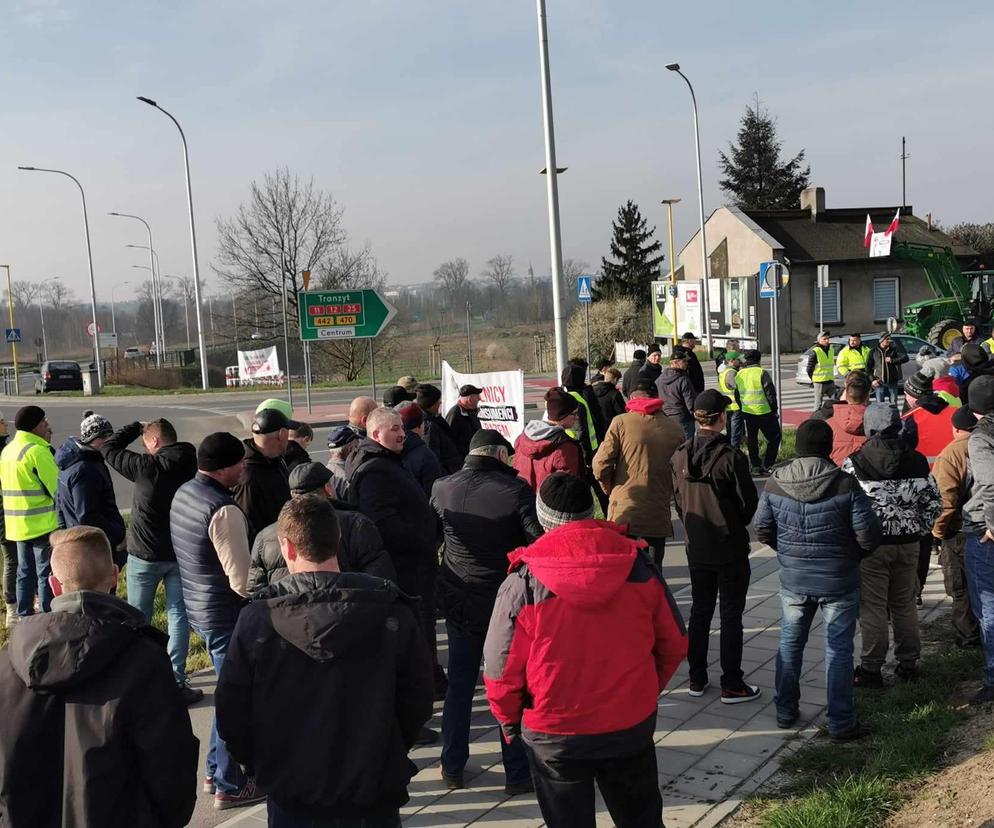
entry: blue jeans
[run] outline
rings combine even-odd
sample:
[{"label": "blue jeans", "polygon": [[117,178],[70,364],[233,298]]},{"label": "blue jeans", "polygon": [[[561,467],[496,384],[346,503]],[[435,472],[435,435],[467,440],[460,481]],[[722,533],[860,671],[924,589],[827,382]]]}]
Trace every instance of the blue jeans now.
[{"label": "blue jeans", "polygon": [[875,398],[877,402],[884,402],[888,396],[890,400],[895,406],[898,403],[898,384],[887,385],[881,384],[874,389]]},{"label": "blue jeans", "polygon": [[330,817],[325,819],[302,815],[296,815],[286,810],[272,799],[268,797],[267,802],[268,828],[400,828],[401,824],[398,810],[388,815],[372,817]]},{"label": "blue jeans", "polygon": [[30,540],[17,541],[18,565],[16,587],[17,615],[22,616],[32,615],[34,611],[35,581],[40,602],[41,611],[49,612],[53,595],[48,579],[51,574],[49,534],[46,534]]},{"label": "blue jeans", "polygon": [[143,613],[147,621],[151,624],[155,597],[159,583],[164,582],[168,634],[169,638],[167,648],[177,682],[184,685],[186,678],[186,662],[189,646],[189,626],[186,613],[178,564],[174,562],[151,562],[129,554],[126,572],[129,603]]},{"label": "blue jeans", "polygon": [[989,687],[994,687],[994,542],[981,543],[979,536],[967,535],[966,540],[964,567],[972,610],[978,621],[984,657],[984,682]]},{"label": "blue jeans", "polygon": [[731,446],[736,449],[740,446],[745,435],[745,424],[742,411],[727,411],[727,433]]},{"label": "blue jeans", "polygon": [[[446,622],[448,642],[448,686],[443,709],[441,767],[447,776],[461,777],[469,756],[469,741],[473,698],[483,657],[484,634],[477,635]],[[499,733],[503,765],[507,784],[517,784],[530,780],[530,772],[522,738],[516,739],[509,745]]]},{"label": "blue jeans", "polygon": [[[239,791],[246,783],[246,777],[229,753],[225,743],[217,734],[216,714],[212,719],[209,747],[206,763],[206,776],[213,779],[218,792],[230,794]],[[198,630],[204,641],[217,677],[221,674],[226,653],[232,637],[233,629],[220,629],[216,630]]]},{"label": "blue jeans", "polygon": [[857,724],[853,703],[853,665],[854,639],[860,599],[859,590],[839,597],[821,597],[794,594],[781,587],[782,614],[780,643],[776,661],[775,682],[776,691],[775,702],[777,717],[779,721],[790,721],[798,716],[803,653],[815,612],[820,607],[824,618],[826,646],[827,718],[829,734],[842,733],[851,729]]}]

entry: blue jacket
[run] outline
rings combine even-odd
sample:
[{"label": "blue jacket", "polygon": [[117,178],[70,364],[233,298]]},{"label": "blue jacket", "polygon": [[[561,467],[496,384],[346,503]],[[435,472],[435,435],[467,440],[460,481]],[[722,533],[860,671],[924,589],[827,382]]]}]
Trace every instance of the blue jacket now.
[{"label": "blue jacket", "polygon": [[59,471],[56,504],[60,525],[66,528],[84,525],[100,528],[105,532],[113,549],[117,548],[125,538],[125,525],[117,506],[111,477],[101,452],[81,443],[74,437],[70,437],[56,450],[55,461]]},{"label": "blue jacket", "polygon": [[837,597],[858,590],[860,583],[859,561],[879,545],[883,529],[870,501],[855,478],[839,470],[830,460],[816,457],[802,457],[778,467],[769,480],[761,497],[754,522],[758,539],[778,552],[781,587],[796,594],[823,597]]}]

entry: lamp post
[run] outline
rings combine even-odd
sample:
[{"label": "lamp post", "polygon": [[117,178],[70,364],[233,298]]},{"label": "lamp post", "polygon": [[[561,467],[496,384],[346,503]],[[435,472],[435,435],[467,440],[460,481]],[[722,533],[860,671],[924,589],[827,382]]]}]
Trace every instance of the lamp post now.
[{"label": "lamp post", "polygon": [[161,325],[160,310],[157,303],[158,285],[156,271],[154,265],[152,235],[148,222],[140,216],[115,212],[110,212],[110,216],[125,217],[140,221],[146,228],[148,238],[149,264],[148,270],[152,273],[153,289],[153,321],[155,330],[154,337],[156,344],[156,367],[161,367],[162,362],[161,353],[164,349],[164,333]]},{"label": "lamp post", "polygon": [[116,288],[130,284],[130,281],[123,281],[116,284],[111,287],[111,299],[112,321],[112,329],[115,334],[117,333],[116,328],[116,320],[115,303],[114,292]]},{"label": "lamp post", "polygon": [[[161,341],[157,335],[154,340],[156,355],[156,366],[161,367],[166,348],[164,332],[164,321],[162,314],[161,307],[158,307],[154,278],[153,281],[153,293],[152,298],[153,312],[154,316],[158,310],[159,321],[161,326]],[[140,269],[155,272],[152,268],[142,265],[132,265],[131,267],[135,269]]]},{"label": "lamp post", "polygon": [[673,225],[673,205],[680,202],[681,198],[663,199],[661,203],[668,207],[668,228],[669,242],[671,297],[673,321],[673,345],[675,346],[678,340],[677,295],[675,273],[675,255]]},{"label": "lamp post", "polygon": [[83,215],[84,232],[86,243],[88,262],[91,301],[92,321],[92,341],[98,386],[103,386],[103,378],[100,360],[97,314],[97,307],[92,259],[92,255],[85,198],[85,194],[81,184],[75,177],[66,171],[44,168],[39,168],[28,166],[19,166],[18,169],[25,171],[35,171],[59,174],[69,178],[76,184],[80,191]]},{"label": "lamp post", "polygon": [[[8,297],[9,317],[11,330],[15,328],[14,317],[14,300],[11,283],[10,266],[7,264],[0,264],[6,271]],[[14,395],[19,394],[18,366],[16,342],[11,342],[13,360],[14,376]]]},{"label": "lamp post", "polygon": [[186,337],[186,344],[188,350],[190,347],[190,324],[188,302],[188,296],[182,278],[176,275],[160,274],[160,278],[168,278],[176,280],[180,287],[183,294]]},{"label": "lamp post", "polygon": [[162,345],[162,351],[165,352],[165,340],[164,317],[162,302],[162,297],[163,291],[161,279],[161,268],[156,251],[149,246],[143,245],[127,244],[125,247],[136,249],[143,249],[150,250],[152,259],[154,265],[153,278],[153,283],[155,291],[155,299],[158,317],[158,335]]},{"label": "lamp post", "polygon": [[[43,361],[48,361],[49,357],[47,349],[47,338],[43,311],[44,305],[40,298],[40,291],[39,293],[39,309],[42,337]],[[51,281],[57,281],[61,278],[56,276],[40,281],[39,286]]]},{"label": "lamp post", "polygon": [[170,118],[178,130],[182,141],[188,202],[189,219],[192,253],[196,318],[200,356],[200,364],[202,376],[202,389],[209,390],[209,382],[204,334],[202,319],[199,269],[197,251],[189,160],[188,148],[185,135],[178,121],[167,111],[158,106],[157,102],[144,96],[137,96],[139,100],[157,109]]},{"label": "lamp post", "polygon": [[712,346],[710,324],[709,279],[709,264],[705,231],[705,223],[699,130],[698,113],[695,93],[689,80],[682,72],[678,63],[672,63],[665,66],[668,70],[676,72],[684,79],[690,91],[692,99],[697,168],[697,177],[699,200],[699,211],[702,263],[703,328],[702,337],[706,339],[710,351]]}]

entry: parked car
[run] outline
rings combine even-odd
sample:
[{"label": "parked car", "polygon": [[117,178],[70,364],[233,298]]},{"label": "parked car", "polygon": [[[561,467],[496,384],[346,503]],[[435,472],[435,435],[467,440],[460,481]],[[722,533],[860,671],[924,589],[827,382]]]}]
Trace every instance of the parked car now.
[{"label": "parked car", "polygon": [[124,355],[125,359],[136,359],[142,357],[143,355],[139,347],[134,346],[130,346],[125,349]]},{"label": "parked car", "polygon": [[72,390],[83,391],[83,386],[82,372],[79,363],[70,361],[48,361],[42,363],[35,381],[35,393],[39,394],[54,391]]},{"label": "parked car", "polygon": [[[903,391],[903,380],[917,372],[919,368],[915,358],[922,347],[928,347],[936,355],[945,355],[946,351],[931,344],[924,339],[906,334],[896,333],[891,336],[907,353],[910,360],[902,366],[903,378],[898,387]],[[806,373],[806,363],[812,349],[810,346],[800,357],[797,365],[796,380],[799,385],[811,387],[813,383]],[[879,340],[879,333],[861,335],[862,344],[872,349],[876,348]],[[848,344],[848,335],[832,337],[830,341],[835,350],[836,354]]]}]

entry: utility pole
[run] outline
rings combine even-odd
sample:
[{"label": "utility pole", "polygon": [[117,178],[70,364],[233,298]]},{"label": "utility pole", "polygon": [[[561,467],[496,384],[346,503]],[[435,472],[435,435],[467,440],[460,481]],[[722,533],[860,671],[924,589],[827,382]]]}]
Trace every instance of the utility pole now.
[{"label": "utility pole", "polygon": [[902,161],[902,209],[907,206],[906,191],[906,160],[911,156],[906,151],[906,140],[905,136],[902,136],[902,152],[900,158]]}]

